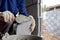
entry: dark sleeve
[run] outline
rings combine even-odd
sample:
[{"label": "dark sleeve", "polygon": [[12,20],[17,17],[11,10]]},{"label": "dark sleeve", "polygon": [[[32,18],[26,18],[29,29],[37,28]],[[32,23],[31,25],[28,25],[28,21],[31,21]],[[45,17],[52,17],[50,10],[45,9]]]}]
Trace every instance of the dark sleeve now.
[{"label": "dark sleeve", "polygon": [[0,0],[0,7],[1,5],[2,0]]},{"label": "dark sleeve", "polygon": [[27,16],[29,15],[27,11],[26,4],[25,5],[25,0],[18,0],[18,5],[19,13],[24,15]]}]

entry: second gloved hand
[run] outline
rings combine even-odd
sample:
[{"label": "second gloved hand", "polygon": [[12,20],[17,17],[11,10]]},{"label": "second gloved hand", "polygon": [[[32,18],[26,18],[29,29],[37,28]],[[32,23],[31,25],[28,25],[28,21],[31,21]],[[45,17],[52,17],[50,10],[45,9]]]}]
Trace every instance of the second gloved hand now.
[{"label": "second gloved hand", "polygon": [[7,22],[13,22],[15,18],[13,14],[14,13],[12,13],[9,11],[4,11],[3,13],[4,21]]}]

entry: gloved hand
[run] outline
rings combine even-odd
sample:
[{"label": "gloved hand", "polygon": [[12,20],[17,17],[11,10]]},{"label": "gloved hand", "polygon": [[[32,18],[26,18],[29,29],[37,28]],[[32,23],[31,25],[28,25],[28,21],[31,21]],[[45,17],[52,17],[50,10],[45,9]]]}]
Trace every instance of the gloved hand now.
[{"label": "gloved hand", "polygon": [[29,15],[30,19],[31,17],[32,23],[30,27],[30,31],[33,32],[35,28],[35,18],[34,20],[33,16]]},{"label": "gloved hand", "polygon": [[14,13],[12,13],[9,11],[3,11],[5,12],[1,12],[3,13],[4,21],[7,22],[13,22],[15,18],[13,14]]}]

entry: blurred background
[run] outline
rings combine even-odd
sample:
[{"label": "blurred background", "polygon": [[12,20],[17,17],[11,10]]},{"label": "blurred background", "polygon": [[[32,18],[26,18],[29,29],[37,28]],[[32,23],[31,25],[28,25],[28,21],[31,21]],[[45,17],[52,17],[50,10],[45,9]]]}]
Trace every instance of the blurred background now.
[{"label": "blurred background", "polygon": [[[59,18],[58,15],[60,15],[60,0],[41,0],[41,17],[42,17],[42,23],[41,24],[43,24],[41,25],[42,28],[41,29],[42,29],[42,34],[41,34],[43,36],[44,40],[60,40],[60,37],[55,36],[54,33],[52,35],[50,34],[52,31],[50,31],[50,33],[46,32],[46,30],[49,31],[46,28],[48,28],[50,26],[49,30],[50,30],[50,28],[54,30],[54,29],[56,27],[56,28],[60,28],[57,26],[58,24],[60,24],[59,22],[60,22],[60,21],[59,22],[56,22],[57,20],[59,20],[59,19],[56,19],[56,17]],[[54,22],[56,22],[57,25],[54,24]],[[53,21],[50,20],[53,18]],[[46,21],[50,21],[50,22],[46,22]],[[57,31],[55,32],[56,35]],[[55,17],[54,15],[56,15]],[[53,22],[53,21],[55,21]],[[46,24],[46,23],[48,23]],[[47,25],[49,25],[47,26]],[[54,25],[52,26],[52,25]],[[47,16],[46,15],[47,15]],[[50,16],[51,15],[51,16]],[[49,17],[49,18],[48,18]],[[53,17],[54,17],[54,18]],[[48,18],[48,19],[47,18]],[[56,19],[56,20],[55,19]],[[60,33],[59,34],[60,34]]]}]

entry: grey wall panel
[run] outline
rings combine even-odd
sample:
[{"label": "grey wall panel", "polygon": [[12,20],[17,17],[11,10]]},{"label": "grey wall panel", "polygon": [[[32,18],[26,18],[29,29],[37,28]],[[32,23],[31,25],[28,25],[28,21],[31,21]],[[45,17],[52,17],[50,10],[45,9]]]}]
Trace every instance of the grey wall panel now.
[{"label": "grey wall panel", "polygon": [[37,3],[37,0],[33,0],[33,3]]},{"label": "grey wall panel", "polygon": [[28,10],[29,14],[34,16],[36,23],[35,31],[31,34],[36,35],[38,34],[38,23],[37,12],[37,5],[33,5],[29,7],[28,6]]},{"label": "grey wall panel", "polygon": [[[27,10],[28,10],[29,14],[32,15],[35,18],[35,21],[36,21],[36,26],[34,32],[32,32],[33,35],[38,35],[38,16],[37,16],[37,4],[34,4],[34,3],[37,3],[37,0],[26,0],[26,6],[29,6],[29,7],[27,7]],[[33,3],[34,5],[32,5]],[[30,5],[30,6],[29,5]]]},{"label": "grey wall panel", "polygon": [[32,0],[26,0],[26,4],[27,6],[31,4],[32,4]]},{"label": "grey wall panel", "polygon": [[33,15],[35,19],[36,17],[37,19],[37,5],[33,5],[33,6],[28,7],[28,10],[29,14]]}]

